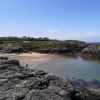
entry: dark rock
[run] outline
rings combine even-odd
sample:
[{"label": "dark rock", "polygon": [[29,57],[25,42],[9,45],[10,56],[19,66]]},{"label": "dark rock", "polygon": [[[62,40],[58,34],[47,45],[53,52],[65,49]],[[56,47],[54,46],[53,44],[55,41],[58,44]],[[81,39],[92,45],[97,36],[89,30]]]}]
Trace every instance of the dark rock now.
[{"label": "dark rock", "polygon": [[8,57],[2,56],[0,56],[0,59],[4,60],[8,60]]},{"label": "dark rock", "polygon": [[2,52],[5,53],[22,53],[24,50],[24,48],[19,46],[14,46],[16,47],[8,47],[3,49]]},{"label": "dark rock", "polygon": [[12,64],[18,66],[20,66],[20,64],[18,60],[9,60],[2,63],[5,64]]},{"label": "dark rock", "polygon": [[81,41],[69,40],[65,41],[61,41],[59,42],[54,46],[48,46],[44,48],[42,48],[42,47],[37,49],[33,49],[33,51],[37,52],[50,53],[74,53],[79,52],[84,48],[86,47],[86,43]]},{"label": "dark rock", "polygon": [[82,53],[87,53],[91,54],[92,53],[96,53],[100,54],[100,45],[93,45],[89,46],[82,50]]},{"label": "dark rock", "polygon": [[46,75],[48,73],[41,70],[37,70],[39,71],[34,71],[34,74],[38,76],[38,75],[43,76],[41,75]]},{"label": "dark rock", "polygon": [[[100,89],[92,89],[88,88],[87,90],[76,90],[75,86],[69,81],[65,82],[63,80],[56,76],[55,75],[46,73],[42,71],[39,71],[22,67],[20,65],[18,61],[13,60],[11,61],[4,61],[4,62],[0,64],[0,100],[95,100],[99,100],[100,94]],[[91,95],[92,95],[92,99],[91,99]]]},{"label": "dark rock", "polygon": [[93,59],[98,58],[100,59],[100,45],[91,45],[89,46],[84,49],[83,49],[81,53],[82,53],[82,57],[87,58],[85,57],[90,58],[92,59],[93,57]]}]

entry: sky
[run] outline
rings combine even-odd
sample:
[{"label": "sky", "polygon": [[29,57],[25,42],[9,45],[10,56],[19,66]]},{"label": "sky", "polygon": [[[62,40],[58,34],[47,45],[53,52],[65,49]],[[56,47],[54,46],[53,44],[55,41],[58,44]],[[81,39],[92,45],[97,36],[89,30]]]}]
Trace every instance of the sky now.
[{"label": "sky", "polygon": [[67,40],[72,40],[70,39],[76,40],[80,40],[90,42],[100,42],[100,0],[0,0],[0,37],[7,36],[16,36],[20,37],[22,36],[41,37],[48,37],[52,39]]}]

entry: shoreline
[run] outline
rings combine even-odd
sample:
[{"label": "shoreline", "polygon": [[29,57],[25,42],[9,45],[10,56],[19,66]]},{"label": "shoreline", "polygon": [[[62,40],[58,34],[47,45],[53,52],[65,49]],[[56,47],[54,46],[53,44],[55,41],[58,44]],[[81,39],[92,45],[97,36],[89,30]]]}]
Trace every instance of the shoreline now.
[{"label": "shoreline", "polygon": [[[83,88],[85,87],[78,88],[71,80],[67,80],[65,81],[61,78],[50,73],[40,70],[36,70],[27,68],[20,66],[20,64],[18,60],[4,60],[4,62],[1,58],[2,63],[1,61],[0,66],[0,81],[2,85],[0,85],[0,98],[12,100],[31,100],[33,99],[40,100],[41,97],[41,100],[51,100],[49,99],[56,100],[66,100],[64,99],[73,100],[99,100],[100,98],[100,88],[98,87],[89,87]],[[91,99],[92,98],[94,99]]]},{"label": "shoreline", "polygon": [[27,64],[28,66],[28,67],[33,69],[35,67],[47,62],[52,61],[52,60],[57,58],[59,55],[53,54],[46,54],[34,52],[30,53],[18,53],[20,54],[12,53],[8,54],[10,53],[3,53],[5,54],[0,53],[1,56],[7,56],[9,60],[16,59],[14,60],[19,60],[20,64],[25,66],[25,68]]}]

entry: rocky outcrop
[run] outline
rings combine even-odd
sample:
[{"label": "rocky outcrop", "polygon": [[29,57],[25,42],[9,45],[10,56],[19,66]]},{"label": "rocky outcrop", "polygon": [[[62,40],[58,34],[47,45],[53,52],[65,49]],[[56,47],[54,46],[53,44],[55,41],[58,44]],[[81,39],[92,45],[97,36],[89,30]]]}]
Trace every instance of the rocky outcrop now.
[{"label": "rocky outcrop", "polygon": [[24,50],[24,48],[19,46],[14,46],[16,47],[8,47],[3,49],[2,52],[5,53],[22,53]]},{"label": "rocky outcrop", "polygon": [[[21,66],[18,61],[14,60],[1,60],[0,63],[0,100],[98,100],[99,95],[99,93],[97,98],[96,95],[96,94],[91,97],[91,92],[89,92],[89,89],[84,91],[82,90],[77,90],[71,81],[64,81],[58,77],[54,75],[50,74],[40,70],[35,70],[26,68]],[[92,91],[94,94],[93,90],[92,88]]]},{"label": "rocky outcrop", "polygon": [[[0,51],[0,52],[7,53],[20,53],[33,51],[37,52],[50,53],[74,53],[79,52],[84,48],[86,47],[86,43],[81,41],[74,40],[70,40],[62,41],[53,40],[51,41],[25,41],[21,43],[21,42],[16,44],[16,43],[11,45],[10,41],[8,44],[4,43],[3,45],[4,45]],[[17,45],[18,46],[13,46],[13,45]]]},{"label": "rocky outcrop", "polygon": [[91,45],[82,50],[82,55],[85,56],[93,58],[100,58],[100,45]]},{"label": "rocky outcrop", "polygon": [[8,60],[8,57],[2,56],[0,56],[0,59],[4,60]]},{"label": "rocky outcrop", "polygon": [[73,53],[80,52],[82,49],[86,47],[86,43],[81,41],[69,40],[65,41],[62,41],[59,43],[54,47],[50,46],[52,47],[41,48],[37,49],[34,49],[33,51],[46,53],[50,52],[53,53]]}]

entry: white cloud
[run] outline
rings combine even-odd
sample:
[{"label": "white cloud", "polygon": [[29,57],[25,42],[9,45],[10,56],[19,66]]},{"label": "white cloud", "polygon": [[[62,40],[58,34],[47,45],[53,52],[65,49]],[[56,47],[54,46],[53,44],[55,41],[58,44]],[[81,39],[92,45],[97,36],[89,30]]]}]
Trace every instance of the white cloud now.
[{"label": "white cloud", "polygon": [[84,33],[65,33],[68,34],[69,37],[74,38],[92,38],[100,36],[99,35],[95,33],[91,32],[88,32]]},{"label": "white cloud", "polygon": [[[45,33],[46,36],[53,39],[67,40],[76,40],[89,41],[99,41],[100,35],[100,34],[94,32],[90,32],[78,33],[79,32],[75,33],[71,33],[63,32],[57,29],[48,29]],[[52,33],[52,34],[51,35],[51,33]],[[53,35],[53,33],[54,33],[54,34]]]},{"label": "white cloud", "polygon": [[89,32],[85,34],[90,37],[97,37],[99,35],[93,32]]},{"label": "white cloud", "polygon": [[[100,41],[100,34],[99,33],[91,32],[78,33],[77,31],[77,33],[75,32],[72,33],[64,32],[61,30],[53,28],[49,29],[45,31],[41,32],[37,32],[33,33],[29,32],[25,33],[27,32],[22,32],[23,33],[25,34],[21,34],[21,32],[18,32],[14,33],[14,32],[9,33],[7,32],[2,32],[0,33],[0,37],[5,36],[26,36],[41,37],[48,37],[52,39],[67,40],[75,40],[90,41]],[[15,34],[10,34],[13,33]]]},{"label": "white cloud", "polygon": [[6,33],[0,33],[0,37],[4,37],[3,36],[5,37],[9,35]]},{"label": "white cloud", "polygon": [[50,33],[59,33],[61,31],[57,29],[49,29],[45,32]]}]

